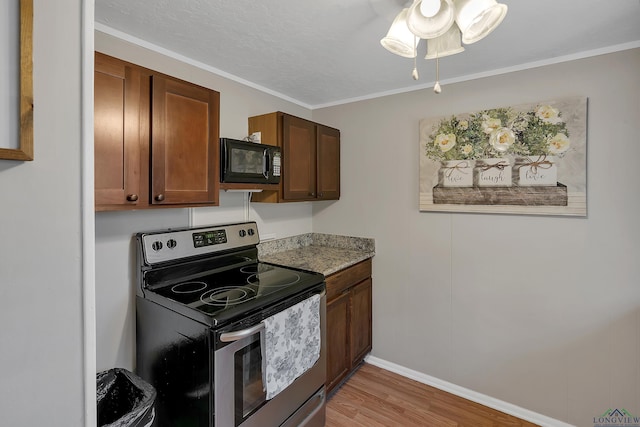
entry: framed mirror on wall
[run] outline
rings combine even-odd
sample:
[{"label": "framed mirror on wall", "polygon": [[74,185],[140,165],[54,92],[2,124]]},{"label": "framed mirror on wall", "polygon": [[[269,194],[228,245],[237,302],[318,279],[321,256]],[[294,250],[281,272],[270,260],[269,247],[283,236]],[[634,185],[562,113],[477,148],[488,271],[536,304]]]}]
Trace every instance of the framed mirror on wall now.
[{"label": "framed mirror on wall", "polygon": [[9,41],[0,45],[0,119],[4,125],[0,127],[0,159],[10,160],[29,161],[34,159],[33,134],[32,36],[33,26],[33,0],[3,0],[0,10],[0,39]]}]

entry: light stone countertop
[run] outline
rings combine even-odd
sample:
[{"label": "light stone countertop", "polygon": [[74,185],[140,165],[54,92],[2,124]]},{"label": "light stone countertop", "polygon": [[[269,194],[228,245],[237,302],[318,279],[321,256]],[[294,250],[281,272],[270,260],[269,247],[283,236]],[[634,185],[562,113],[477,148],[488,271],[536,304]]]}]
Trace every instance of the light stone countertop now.
[{"label": "light stone countertop", "polygon": [[318,272],[327,276],[341,270],[373,257],[375,253],[375,239],[316,233],[308,233],[302,235],[263,242],[258,245],[258,256],[260,261],[283,265]]}]

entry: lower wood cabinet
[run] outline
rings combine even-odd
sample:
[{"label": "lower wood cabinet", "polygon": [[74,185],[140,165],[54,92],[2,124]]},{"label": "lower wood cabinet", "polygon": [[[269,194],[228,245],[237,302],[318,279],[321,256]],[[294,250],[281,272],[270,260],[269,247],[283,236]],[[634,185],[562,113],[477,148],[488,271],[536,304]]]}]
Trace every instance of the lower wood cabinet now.
[{"label": "lower wood cabinet", "polygon": [[337,387],[355,369],[372,347],[372,299],[371,258],[326,277],[327,295],[327,376],[326,385],[328,393]]}]

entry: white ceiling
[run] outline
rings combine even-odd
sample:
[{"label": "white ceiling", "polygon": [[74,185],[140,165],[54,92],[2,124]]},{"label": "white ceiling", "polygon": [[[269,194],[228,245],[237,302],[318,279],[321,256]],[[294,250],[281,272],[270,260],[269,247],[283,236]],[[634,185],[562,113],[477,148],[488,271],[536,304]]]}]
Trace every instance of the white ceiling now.
[{"label": "white ceiling", "polygon": [[[423,59],[427,45],[421,40],[418,58],[419,81],[412,80],[413,60],[397,56],[385,50],[380,44],[396,14],[409,2],[398,0],[95,0],[96,30],[126,38],[162,52],[169,52],[207,69],[312,108],[432,86],[435,79],[435,62]],[[446,97],[446,84],[476,77],[636,47],[640,47],[640,0],[500,0],[509,7],[505,20],[493,33],[476,43],[466,46],[466,52],[440,59],[440,80]]]}]

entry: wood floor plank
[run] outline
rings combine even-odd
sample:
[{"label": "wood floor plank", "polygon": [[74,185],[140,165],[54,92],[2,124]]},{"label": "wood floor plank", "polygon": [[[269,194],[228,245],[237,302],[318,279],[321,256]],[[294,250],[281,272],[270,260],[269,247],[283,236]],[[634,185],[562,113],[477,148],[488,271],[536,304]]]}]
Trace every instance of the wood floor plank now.
[{"label": "wood floor plank", "polygon": [[539,427],[534,424],[443,391],[369,364],[364,363],[327,401],[327,421],[325,427],[492,427]]}]

